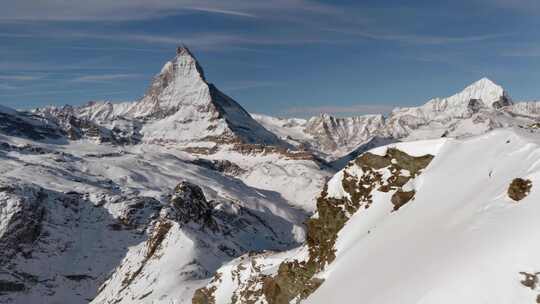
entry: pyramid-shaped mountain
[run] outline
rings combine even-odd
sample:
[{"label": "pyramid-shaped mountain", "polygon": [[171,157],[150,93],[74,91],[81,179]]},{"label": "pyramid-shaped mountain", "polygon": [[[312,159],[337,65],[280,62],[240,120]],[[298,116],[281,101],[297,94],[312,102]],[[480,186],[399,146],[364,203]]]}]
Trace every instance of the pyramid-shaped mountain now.
[{"label": "pyramid-shaped mountain", "polygon": [[105,102],[92,102],[82,107],[77,109],[79,115],[106,124],[112,121],[125,120],[134,121],[141,124],[140,132],[144,142],[152,142],[173,143],[191,146],[210,146],[214,144],[226,144],[230,143],[272,145],[282,145],[281,141],[272,133],[267,130],[251,117],[249,113],[233,99],[222,92],[206,80],[203,70],[195,57],[187,47],[182,46],[177,48],[176,56],[164,65],[159,74],[154,77],[144,96],[136,102],[116,104]]}]

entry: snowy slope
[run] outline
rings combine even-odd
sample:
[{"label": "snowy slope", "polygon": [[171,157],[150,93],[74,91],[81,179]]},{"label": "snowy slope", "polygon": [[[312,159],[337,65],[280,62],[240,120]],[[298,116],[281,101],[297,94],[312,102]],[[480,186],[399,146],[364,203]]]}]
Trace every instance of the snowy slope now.
[{"label": "snowy slope", "polygon": [[[535,303],[538,290],[532,290],[521,283],[526,277],[521,272],[536,273],[540,267],[537,257],[540,251],[537,241],[536,215],[539,211],[537,186],[540,175],[537,159],[540,155],[539,136],[513,130],[500,130],[462,141],[450,140],[443,145],[430,166],[422,175],[416,186],[417,193],[413,202],[396,213],[380,219],[373,225],[366,225],[368,214],[357,213],[340,233],[337,260],[324,272],[325,282],[305,303],[346,303],[354,299],[366,303],[395,303],[397,297],[400,303]],[[529,195],[517,203],[508,197],[507,190],[514,177],[532,180],[532,189]]]},{"label": "snowy slope", "polygon": [[[194,303],[201,303],[212,298],[214,303],[350,303],[520,303],[534,303],[540,293],[537,284],[539,246],[535,241],[538,192],[535,188],[539,178],[540,137],[535,131],[516,129],[502,129],[466,139],[443,139],[398,143],[372,150],[352,162],[329,181],[318,201],[318,211],[309,227],[307,245],[281,253],[265,253],[253,256],[244,256],[220,268],[212,282],[195,294]],[[517,177],[528,181],[531,188],[522,192],[524,199],[517,201],[509,197],[509,187]],[[390,152],[393,157],[388,168],[383,160]],[[409,157],[424,157],[422,166],[415,160]],[[322,236],[317,235],[318,225],[323,225]],[[333,250],[327,250],[324,244],[330,245]],[[421,171],[410,171],[424,166]],[[430,161],[427,155],[435,156]],[[413,193],[411,197],[402,193]]]},{"label": "snowy slope", "polygon": [[[2,251],[0,262],[3,272],[0,281],[8,290],[0,295],[0,303],[39,303],[40,299],[46,299],[47,303],[86,303],[99,293],[96,303],[122,299],[128,304],[140,298],[167,303],[173,299],[188,304],[194,290],[204,284],[220,265],[247,251],[267,249],[286,250],[304,239],[303,221],[314,210],[313,199],[328,173],[312,161],[291,159],[281,154],[247,155],[232,151],[219,153],[204,161],[194,155],[160,145],[142,144],[121,146],[87,139],[63,142],[35,141],[21,137],[0,135],[0,171],[2,178],[0,189],[0,239],[11,236],[10,247],[15,250],[14,256]],[[197,222],[184,222],[175,217],[169,219],[159,213],[170,206],[170,195],[181,181],[187,181],[201,188],[211,207],[206,211],[219,226],[218,230],[199,230]],[[147,249],[163,217],[172,225],[150,260],[145,260]],[[37,229],[23,230],[19,235],[19,222],[38,222]],[[126,284],[127,271],[141,268],[141,272]],[[21,238],[28,239],[21,247],[15,246]],[[20,188],[24,196],[10,191]]]},{"label": "snowy slope", "polygon": [[268,130],[275,134],[283,140],[287,140],[294,144],[298,145],[305,141],[313,139],[311,135],[305,132],[305,126],[308,120],[297,118],[286,118],[274,117],[266,115],[260,114],[250,114],[253,118]]}]

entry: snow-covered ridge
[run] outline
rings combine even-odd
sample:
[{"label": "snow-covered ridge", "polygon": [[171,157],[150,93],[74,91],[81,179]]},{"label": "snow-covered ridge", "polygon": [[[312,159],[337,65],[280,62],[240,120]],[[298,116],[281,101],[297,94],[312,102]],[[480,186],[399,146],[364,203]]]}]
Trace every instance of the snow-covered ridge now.
[{"label": "snow-covered ridge", "polygon": [[392,111],[391,117],[413,112],[417,115],[421,115],[427,119],[445,118],[449,116],[462,117],[472,107],[486,107],[494,109],[498,109],[502,107],[512,105],[512,102],[508,94],[503,88],[487,78],[482,78],[455,95],[445,98],[436,98],[429,101],[423,106],[411,108],[398,108]]},{"label": "snow-covered ridge", "polygon": [[487,78],[483,78],[468,86],[458,93],[446,98],[435,98],[418,107],[396,108],[386,117],[379,115],[368,115],[340,118],[325,114],[305,120],[291,119],[278,119],[266,116],[256,116],[255,118],[282,138],[286,138],[290,143],[306,147],[319,154],[324,158],[331,161],[345,157],[356,150],[362,150],[362,146],[367,144],[375,138],[384,139],[379,142],[395,140],[410,140],[436,138],[441,136],[460,137],[480,134],[496,128],[520,125],[529,125],[535,123],[540,116],[540,105],[536,102],[522,102],[514,103],[508,93],[500,86]]},{"label": "snow-covered ridge", "polygon": [[[519,130],[496,130],[487,134],[463,140],[448,140],[440,149],[432,163],[415,184],[415,199],[397,213],[381,218],[373,226],[367,213],[358,212],[342,230],[337,243],[337,259],[323,274],[325,282],[305,303],[347,303],[353,299],[368,303],[395,303],[395,296],[399,294],[399,303],[534,303],[538,295],[538,289],[526,285],[527,274],[535,274],[539,266],[535,258],[540,252],[536,237],[536,217],[539,207],[535,202],[538,198],[538,186],[540,173],[537,161],[540,151],[538,134]],[[532,189],[524,199],[517,203],[506,194],[514,178],[523,178],[532,182]],[[486,293],[485,288],[487,281],[492,288]]]},{"label": "snow-covered ridge", "polygon": [[[538,238],[536,215],[540,208],[535,202],[540,196],[536,185],[540,182],[540,169],[537,160],[540,155],[540,139],[537,132],[516,128],[500,130],[465,139],[443,139],[392,144],[372,150],[360,157],[330,179],[321,196],[328,206],[319,201],[319,213],[310,221],[323,221],[324,238],[335,250],[318,247],[317,235],[309,237],[306,245],[286,252],[243,256],[219,269],[214,279],[204,288],[195,293],[193,303],[198,304],[211,299],[211,303],[317,303],[395,303],[398,294],[400,303],[410,304],[425,303],[534,303],[540,291],[537,285],[530,283],[537,280],[539,265],[536,258],[540,252],[540,247],[534,240]],[[410,159],[403,152],[411,156],[434,155],[429,164],[385,171],[383,157],[391,153],[391,164],[410,164]],[[530,187],[518,202],[509,196],[509,189],[517,178],[528,181]],[[486,281],[497,288],[485,293]],[[396,191],[395,182],[409,176],[416,177],[403,180]],[[335,214],[343,212],[347,219],[341,227],[342,217]],[[334,244],[331,232],[338,228]],[[378,182],[388,177],[389,185]],[[318,257],[317,262],[311,262],[314,254]],[[332,221],[324,220],[330,213]],[[352,202],[359,200],[359,208]],[[389,177],[398,173],[398,179]],[[425,168],[417,172],[415,168]]]}]

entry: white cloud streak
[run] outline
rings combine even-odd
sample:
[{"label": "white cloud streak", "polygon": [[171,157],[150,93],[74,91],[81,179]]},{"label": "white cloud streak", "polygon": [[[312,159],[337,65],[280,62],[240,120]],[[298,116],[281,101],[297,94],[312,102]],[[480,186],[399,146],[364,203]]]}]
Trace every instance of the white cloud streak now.
[{"label": "white cloud streak", "polygon": [[104,82],[129,79],[135,78],[141,76],[138,74],[103,74],[101,75],[87,75],[78,77],[72,80],[74,82]]},{"label": "white cloud streak", "polygon": [[463,43],[478,42],[495,39],[507,36],[511,34],[490,34],[467,36],[458,36],[454,37],[448,36],[421,35],[411,34],[389,33],[350,30],[346,29],[331,29],[328,31],[332,31],[342,33],[369,39],[403,43],[425,45],[435,45],[456,44]]},{"label": "white cloud streak", "polygon": [[0,80],[11,81],[32,81],[40,79],[44,77],[45,76],[39,75],[40,76],[34,75],[0,75]]},{"label": "white cloud streak", "polygon": [[68,1],[58,0],[19,0],[15,1],[5,0],[0,0],[1,9],[0,14],[0,20],[27,21],[97,21],[102,20],[119,21],[149,19],[196,11],[214,14],[228,15],[233,17],[256,18],[268,15],[276,15],[272,13],[286,11],[300,13],[305,12],[310,13],[327,14],[333,11],[331,6],[320,4],[314,1],[302,0],[245,1],[241,0],[152,0],[117,0],[113,1],[107,0],[72,0]]}]

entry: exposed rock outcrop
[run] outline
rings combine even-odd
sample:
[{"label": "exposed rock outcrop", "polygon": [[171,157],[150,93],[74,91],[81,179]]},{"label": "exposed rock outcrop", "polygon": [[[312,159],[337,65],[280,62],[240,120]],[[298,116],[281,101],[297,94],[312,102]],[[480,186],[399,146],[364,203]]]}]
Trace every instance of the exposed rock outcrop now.
[{"label": "exposed rock outcrop", "polygon": [[519,178],[515,178],[511,183],[508,189],[507,193],[510,198],[517,202],[525,198],[529,193],[532,187],[532,183],[530,180]]}]

